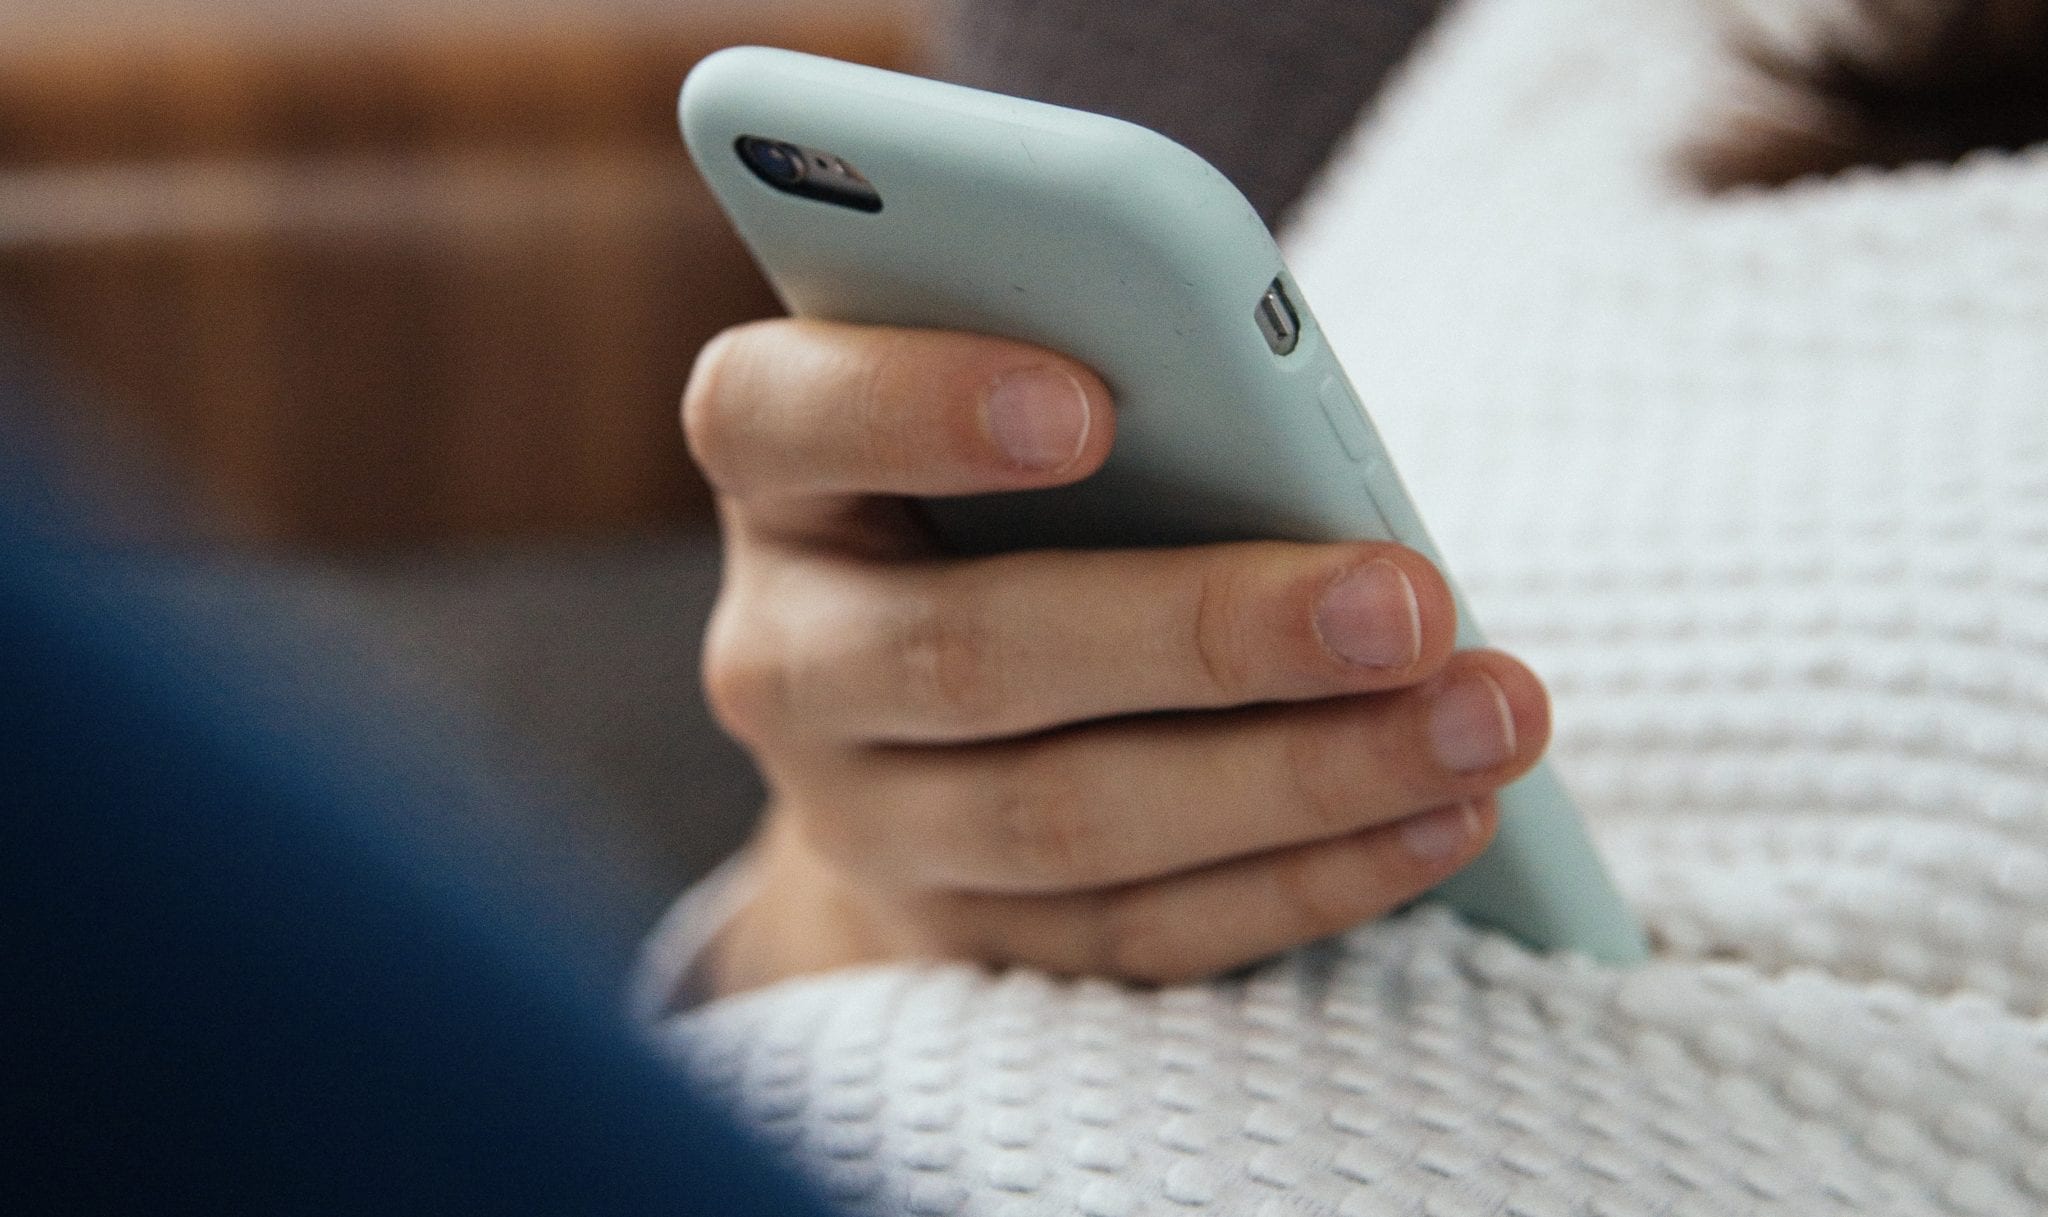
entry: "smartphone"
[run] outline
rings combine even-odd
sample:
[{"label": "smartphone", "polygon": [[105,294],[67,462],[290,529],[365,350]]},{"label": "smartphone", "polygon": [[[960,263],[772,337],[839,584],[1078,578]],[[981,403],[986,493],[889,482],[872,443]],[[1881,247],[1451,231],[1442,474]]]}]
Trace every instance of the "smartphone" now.
[{"label": "smartphone", "polygon": [[[700,171],[791,314],[852,322],[973,331],[1031,342],[1075,357],[1100,373],[1117,401],[1117,444],[1100,471],[1071,487],[929,501],[923,505],[942,542],[959,551],[1188,545],[1254,539],[1399,541],[1443,565],[1352,387],[1252,206],[1212,165],[1162,135],[1120,120],[788,51],[743,46],[710,55],[689,74],[678,103],[683,136]],[[1500,792],[1500,833],[1482,856],[1431,894],[1475,921],[1545,950],[1568,950],[1620,965],[1645,957],[1645,938],[1600,861],[1569,796],[1546,763]],[[1459,597],[1459,646],[1481,646],[1482,636]]]}]

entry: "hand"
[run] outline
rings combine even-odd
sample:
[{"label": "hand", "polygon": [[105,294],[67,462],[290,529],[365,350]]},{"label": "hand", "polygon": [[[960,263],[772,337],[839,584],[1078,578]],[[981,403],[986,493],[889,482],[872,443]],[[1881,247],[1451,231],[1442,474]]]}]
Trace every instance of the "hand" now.
[{"label": "hand", "polygon": [[723,993],[850,962],[944,956],[1162,983],[1215,973],[1354,924],[1408,902],[1477,855],[1496,827],[1491,793],[1535,764],[1549,735],[1546,694],[1528,669],[1498,652],[1451,653],[1455,614],[1445,581],[1418,553],[1387,543],[1256,543],[1116,552],[1043,551],[964,559],[940,554],[908,498],[1048,487],[1079,480],[1100,466],[1113,445],[1114,409],[1103,382],[1075,362],[1025,344],[964,334],[778,320],[728,330],[702,352],[683,400],[684,431],[715,491],[726,539],[725,581],[705,646],[707,695],[722,724],[754,754],[772,795],[747,865],[750,894],[708,960],[712,988]]}]

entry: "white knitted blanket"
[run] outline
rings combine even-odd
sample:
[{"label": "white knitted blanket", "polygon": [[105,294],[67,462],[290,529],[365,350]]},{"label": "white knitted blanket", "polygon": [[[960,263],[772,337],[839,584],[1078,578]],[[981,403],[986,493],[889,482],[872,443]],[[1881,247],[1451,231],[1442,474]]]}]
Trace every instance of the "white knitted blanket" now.
[{"label": "white knitted blanket", "polygon": [[856,1211],[938,1214],[1554,1215],[2048,1212],[2048,151],[1713,200],[1695,196],[1668,167],[1729,73],[1692,0],[1473,0],[1454,15],[1332,170],[1292,235],[1292,261],[1488,629],[1550,679],[1559,725],[1554,755],[1659,945],[1657,962],[1628,975],[1530,954],[1431,911],[1383,922],[1227,982],[1156,992],[938,966],[867,969],[784,984],[670,1021],[664,1040]]}]

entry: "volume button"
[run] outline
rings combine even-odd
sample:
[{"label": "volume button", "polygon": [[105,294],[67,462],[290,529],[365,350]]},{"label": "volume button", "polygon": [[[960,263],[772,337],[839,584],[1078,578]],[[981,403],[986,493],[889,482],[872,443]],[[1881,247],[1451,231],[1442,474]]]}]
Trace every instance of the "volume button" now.
[{"label": "volume button", "polygon": [[1323,379],[1318,396],[1322,412],[1348,457],[1355,462],[1364,462],[1372,455],[1376,446],[1360,405],[1339,378],[1333,375]]}]

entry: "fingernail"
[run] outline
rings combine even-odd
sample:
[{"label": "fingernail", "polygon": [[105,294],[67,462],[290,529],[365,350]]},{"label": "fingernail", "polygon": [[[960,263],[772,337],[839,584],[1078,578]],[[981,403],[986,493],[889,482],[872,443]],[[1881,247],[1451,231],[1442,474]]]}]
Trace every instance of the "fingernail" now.
[{"label": "fingernail", "polygon": [[1459,856],[1467,849],[1479,826],[1479,811],[1471,804],[1467,803],[1423,813],[1401,823],[1399,833],[1402,846],[1421,861],[1440,864]]},{"label": "fingernail", "polygon": [[1429,715],[1428,732],[1434,756],[1443,767],[1454,772],[1472,772],[1491,768],[1510,760],[1515,750],[1515,729],[1511,710],[1504,691],[1494,679],[1482,672],[1465,676],[1438,695]]},{"label": "fingernail", "polygon": [[1327,588],[1317,609],[1315,627],[1324,645],[1341,658],[1356,665],[1377,668],[1399,668],[1418,661],[1423,641],[1418,598],[1409,577],[1395,563],[1381,558],[1340,576]]},{"label": "fingernail", "polygon": [[1086,441],[1090,424],[1087,397],[1080,384],[1070,375],[1056,368],[1038,367],[1007,373],[992,385],[984,401],[984,421],[989,437],[1013,464],[1022,470],[1049,471],[1065,467],[1078,457]]}]

